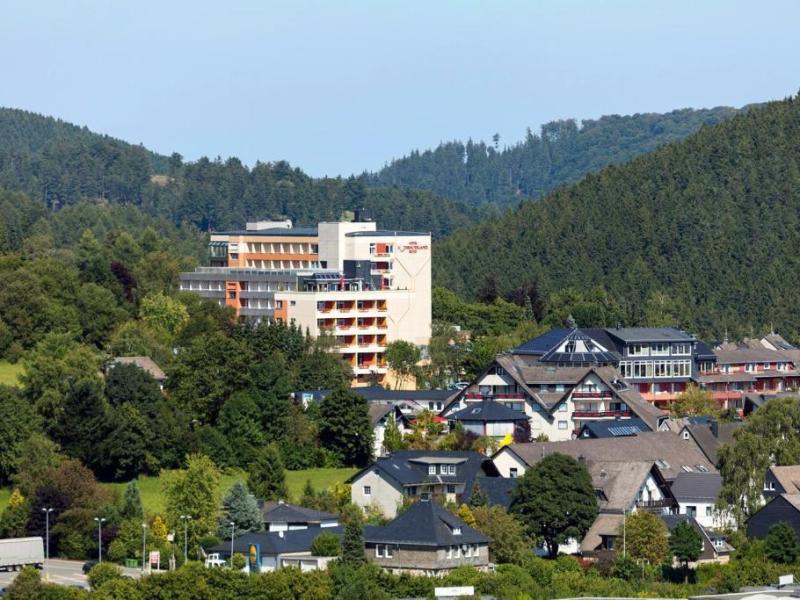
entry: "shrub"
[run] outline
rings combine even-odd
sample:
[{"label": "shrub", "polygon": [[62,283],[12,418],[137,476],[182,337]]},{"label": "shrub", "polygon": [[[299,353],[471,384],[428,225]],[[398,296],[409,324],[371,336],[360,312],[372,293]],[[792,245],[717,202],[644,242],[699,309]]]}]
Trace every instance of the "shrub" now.
[{"label": "shrub", "polygon": [[247,559],[240,553],[234,553],[232,560],[232,567],[234,570],[241,571],[246,567],[247,563]]},{"label": "shrub", "polygon": [[341,546],[338,536],[329,532],[324,532],[317,536],[313,541],[311,547],[311,553],[315,556],[326,557],[337,556],[340,554]]},{"label": "shrub", "polygon": [[96,589],[102,586],[107,582],[116,579],[122,578],[122,573],[120,567],[112,563],[106,562],[95,564],[87,574],[88,582],[92,589]]}]

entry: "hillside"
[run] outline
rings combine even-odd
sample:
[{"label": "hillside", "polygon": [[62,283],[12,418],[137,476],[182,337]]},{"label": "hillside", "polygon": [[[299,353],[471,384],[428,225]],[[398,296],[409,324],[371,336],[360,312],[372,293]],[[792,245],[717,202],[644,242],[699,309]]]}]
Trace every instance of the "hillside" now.
[{"label": "hillside", "polygon": [[285,216],[300,224],[340,218],[343,212],[361,206],[369,207],[381,226],[398,229],[431,230],[438,237],[482,219],[488,211],[470,208],[423,191],[382,188],[367,189],[361,179],[314,179],[284,162],[259,163],[250,170],[234,157],[224,161],[204,158],[192,163],[184,162],[177,153],[168,158],[151,152],[141,146],[133,145],[51,118],[20,110],[0,108],[0,188],[23,192],[54,210],[86,201],[135,205],[151,216],[168,218],[176,224],[191,224],[203,230],[217,230],[243,227],[244,221],[256,218]]},{"label": "hillside", "polygon": [[424,190],[474,206],[490,203],[503,207],[514,206],[523,198],[538,198],[564,184],[575,182],[587,174],[612,164],[619,164],[653,150],[660,145],[685,138],[706,125],[715,124],[736,114],[738,109],[726,107],[699,110],[685,109],[663,114],[648,113],[629,116],[612,115],[577,123],[574,119],[550,122],[542,126],[538,135],[528,130],[524,140],[501,149],[497,143],[453,141],[441,144],[435,150],[417,151],[392,162],[380,171],[367,177],[371,185]]},{"label": "hillside", "polygon": [[660,302],[673,308],[683,326],[708,337],[722,337],[725,327],[732,337],[771,325],[794,339],[800,338],[800,316],[795,308],[800,302],[800,260],[797,253],[800,241],[800,100],[796,97],[755,107],[713,127],[706,127],[684,141],[667,145],[624,165],[609,167],[572,186],[554,192],[541,202],[527,202],[501,217],[457,233],[434,246],[434,276],[436,284],[449,288],[466,297],[473,297],[488,282],[501,293],[530,281],[548,293],[571,286],[582,289],[601,285],[618,301],[629,324],[642,323],[647,303]]}]

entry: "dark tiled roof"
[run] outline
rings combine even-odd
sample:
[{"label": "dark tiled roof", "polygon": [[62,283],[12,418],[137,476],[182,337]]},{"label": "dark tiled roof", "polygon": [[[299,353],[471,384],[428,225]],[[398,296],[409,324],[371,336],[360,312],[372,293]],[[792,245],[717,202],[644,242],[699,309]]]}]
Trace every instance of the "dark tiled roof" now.
[{"label": "dark tiled roof", "polygon": [[619,339],[626,343],[639,342],[678,342],[683,341],[690,342],[696,339],[692,336],[676,328],[672,327],[649,328],[645,327],[629,327],[627,328],[607,328],[606,330],[610,335]]},{"label": "dark tiled roof", "polygon": [[239,230],[212,232],[212,235],[227,235],[250,236],[282,236],[305,237],[311,237],[319,235],[317,227],[297,227],[295,228],[273,228],[258,230]]},{"label": "dark tiled roof", "polygon": [[[460,519],[445,509],[435,501],[418,501],[385,526],[364,528],[364,542],[369,543],[386,543],[441,547],[459,544],[481,544],[488,543],[489,539],[467,525]],[[460,528],[461,533],[456,536],[453,532],[454,528]]]},{"label": "dark tiled roof", "polygon": [[318,511],[295,505],[279,502],[263,502],[260,507],[262,515],[262,521],[266,523],[280,522],[307,523],[318,523],[322,521],[337,520],[338,516],[332,513]]},{"label": "dark tiled roof", "polygon": [[720,349],[715,352],[719,364],[763,363],[780,362],[793,362],[790,358],[778,351],[762,348],[739,347],[734,349]]},{"label": "dark tiled roof", "polygon": [[718,496],[722,483],[721,475],[717,473],[712,473],[680,472],[671,486],[671,490],[677,501],[698,501],[715,502]]},{"label": "dark tiled roof", "polygon": [[718,459],[717,453],[720,446],[733,440],[733,433],[737,428],[741,426],[741,422],[725,423],[719,423],[712,421],[708,423],[688,424],[686,428],[701,450],[712,463],[716,466]]},{"label": "dark tiled roof", "polygon": [[562,328],[558,328],[549,331],[520,345],[512,350],[512,354],[528,354],[541,355],[546,353],[568,334],[570,330]]},{"label": "dark tiled roof", "polygon": [[698,340],[695,345],[695,353],[698,359],[708,362],[716,362],[716,356],[713,350],[709,345],[702,341]]},{"label": "dark tiled roof", "polygon": [[[511,496],[519,481],[517,478],[493,477],[477,476],[474,481],[477,482],[481,490],[486,495],[489,506],[498,505],[509,510],[512,499]],[[472,495],[474,484],[473,483],[461,498],[461,502],[468,504]]]},{"label": "dark tiled roof", "polygon": [[[344,529],[340,526],[331,528],[312,527],[307,529],[293,530],[280,533],[276,532],[269,533],[259,532],[248,533],[235,538],[233,546],[234,553],[239,553],[248,556],[250,544],[260,544],[262,555],[275,556],[281,554],[299,552],[309,552],[314,539],[323,533],[333,533],[341,539]],[[229,540],[207,549],[208,552],[217,552],[224,556],[230,556],[231,545]]]},{"label": "dark tiled roof", "polygon": [[[417,402],[431,400],[444,402],[458,394],[460,390],[388,390],[379,385],[364,387],[350,389],[365,398],[368,402],[381,401],[400,401],[404,400]],[[321,400],[331,393],[332,389],[320,389],[316,390],[302,390],[295,392],[296,397],[300,397],[304,394],[310,394],[313,400],[317,401]]]},{"label": "dark tiled roof", "polygon": [[620,419],[591,421],[584,424],[581,433],[581,437],[602,438],[608,438],[628,436],[642,432],[651,431],[650,427],[640,418],[631,418],[629,419]]},{"label": "dark tiled roof", "polygon": [[524,413],[510,408],[493,400],[483,400],[479,402],[468,403],[467,407],[449,416],[448,419],[459,421],[503,422],[508,422],[527,421],[529,417]]},{"label": "dark tiled roof", "polygon": [[431,236],[430,232],[399,231],[390,230],[378,230],[374,231],[360,231],[347,233],[345,237],[373,237],[378,236],[382,237],[407,236]]},{"label": "dark tiled roof", "polygon": [[[360,471],[347,481],[352,482],[366,472],[372,470],[378,472],[381,476],[395,481],[403,486],[410,486],[428,483],[464,483],[466,491],[470,489],[473,481],[477,476],[485,474],[493,475],[497,474],[497,470],[493,463],[486,457],[476,452],[467,451],[419,450],[400,450],[384,457],[380,457],[370,466]],[[456,464],[456,475],[440,474],[437,468],[437,475],[429,475],[429,464]]]}]

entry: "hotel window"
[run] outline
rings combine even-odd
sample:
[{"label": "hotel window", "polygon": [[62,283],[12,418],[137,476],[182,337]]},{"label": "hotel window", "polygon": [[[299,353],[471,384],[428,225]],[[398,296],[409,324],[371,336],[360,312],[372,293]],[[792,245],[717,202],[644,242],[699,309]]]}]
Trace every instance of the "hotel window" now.
[{"label": "hotel window", "polygon": [[456,466],[454,465],[449,465],[449,474],[451,475],[455,475],[456,473]]},{"label": "hotel window", "polygon": [[370,496],[371,494],[371,486],[364,486],[363,488],[363,492],[364,496]]},{"label": "hotel window", "polygon": [[558,424],[558,429],[561,430],[567,430],[568,428],[568,422],[566,421],[559,421]]},{"label": "hotel window", "polygon": [[621,361],[619,364],[620,371],[623,378],[628,378],[632,377],[633,373],[632,363],[628,361]]},{"label": "hotel window", "polygon": [[669,355],[669,344],[663,343],[656,343],[652,345],[652,355]]},{"label": "hotel window", "polygon": [[673,354],[678,355],[687,355],[691,354],[691,345],[688,343],[673,344]]},{"label": "hotel window", "polygon": [[449,469],[449,465],[442,464],[441,466],[440,464],[440,474],[444,475],[448,474]]},{"label": "hotel window", "polygon": [[638,344],[632,344],[629,346],[628,353],[629,356],[645,356],[649,355],[649,346],[646,344],[636,343]]}]

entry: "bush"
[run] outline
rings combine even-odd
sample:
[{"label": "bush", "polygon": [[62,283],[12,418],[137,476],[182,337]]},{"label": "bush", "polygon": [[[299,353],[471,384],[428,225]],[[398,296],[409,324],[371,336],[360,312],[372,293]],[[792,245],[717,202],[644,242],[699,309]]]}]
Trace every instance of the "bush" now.
[{"label": "bush", "polygon": [[791,564],[795,562],[800,552],[800,543],[794,529],[787,522],[780,522],[771,526],[765,540],[765,544],[766,556],[774,562],[782,564]]},{"label": "bush", "polygon": [[328,557],[337,556],[340,554],[341,546],[338,536],[329,532],[324,532],[317,536],[313,541],[311,547],[311,552],[313,556]]},{"label": "bush", "polygon": [[240,571],[244,569],[247,565],[247,559],[240,553],[234,553],[232,560],[232,568],[235,570]]},{"label": "bush", "polygon": [[105,562],[97,564],[91,568],[87,575],[88,582],[92,589],[97,589],[109,581],[122,578],[122,573],[120,567],[112,563]]}]

